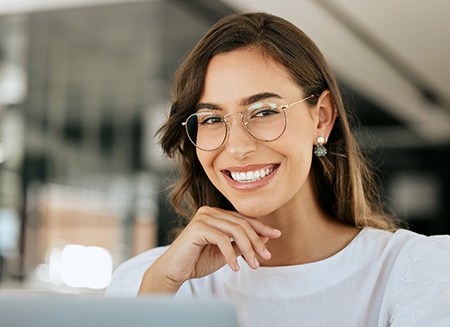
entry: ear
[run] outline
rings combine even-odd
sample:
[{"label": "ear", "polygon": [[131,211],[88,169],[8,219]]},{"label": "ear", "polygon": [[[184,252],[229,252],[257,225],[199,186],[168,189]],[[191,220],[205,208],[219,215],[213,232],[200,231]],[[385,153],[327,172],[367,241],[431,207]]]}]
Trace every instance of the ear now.
[{"label": "ear", "polygon": [[337,111],[335,108],[333,98],[331,92],[328,90],[324,90],[320,96],[316,105],[317,115],[316,135],[315,140],[321,136],[327,140],[330,134],[335,122],[337,115]]}]

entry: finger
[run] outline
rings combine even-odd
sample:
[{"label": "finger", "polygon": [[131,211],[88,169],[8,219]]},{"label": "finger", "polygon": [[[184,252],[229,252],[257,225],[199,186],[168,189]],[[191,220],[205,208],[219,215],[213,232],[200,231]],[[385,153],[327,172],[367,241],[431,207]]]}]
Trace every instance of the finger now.
[{"label": "finger", "polygon": [[216,217],[220,218],[230,220],[237,223],[236,219],[239,219],[241,221],[246,221],[252,228],[257,234],[269,237],[270,238],[277,238],[281,235],[281,231],[265,224],[261,222],[254,218],[248,217],[234,211],[229,211],[218,208],[214,208],[221,214]]},{"label": "finger", "polygon": [[202,236],[207,244],[212,244],[217,246],[222,254],[226,263],[229,265],[232,270],[237,272],[240,268],[237,259],[237,255],[231,241],[229,236],[217,229],[213,228],[205,228]]},{"label": "finger", "polygon": [[[267,249],[265,245],[266,241],[262,242],[259,236],[262,236],[270,238],[275,238],[280,236],[281,232],[254,219],[246,217],[236,212],[205,206],[199,209],[196,216],[193,220],[198,221],[202,221],[223,231],[229,235],[234,237],[233,230],[237,224],[245,231],[253,249],[251,251],[245,239],[241,238],[238,243],[242,248],[241,250],[246,260],[252,268],[258,267],[259,263],[256,257],[252,255],[252,252],[256,252],[259,257],[267,260],[271,258],[271,254]],[[232,223],[228,226],[226,222]]]},{"label": "finger", "polygon": [[[238,256],[242,255],[242,253],[238,247],[237,244],[234,243],[234,240],[231,236],[230,239],[232,242],[233,246],[235,250],[236,255]],[[268,242],[269,238],[261,236],[259,236],[260,239],[264,244]]]},{"label": "finger", "polygon": [[264,236],[259,235],[259,237],[262,243],[266,244],[268,242],[269,238]]},{"label": "finger", "polygon": [[216,228],[224,233],[229,236],[229,240],[234,242],[238,247],[240,251],[244,258],[251,268],[255,269],[259,267],[260,265],[256,255],[259,253],[263,253],[268,252],[265,247],[264,243],[260,240],[258,236],[252,228],[247,224],[247,227],[245,228],[239,224],[227,220],[221,219],[211,219],[204,222],[209,225],[213,228]]},{"label": "finger", "polygon": [[[241,256],[242,256],[242,252],[237,244],[233,241],[232,244],[234,248],[235,252],[238,257]],[[269,239],[270,238],[260,236],[261,241],[265,244]],[[258,263],[260,267],[260,263],[261,264],[257,256]],[[269,260],[267,259],[261,258],[263,259],[261,260]]]},{"label": "finger", "polygon": [[[233,212],[223,211],[219,214],[215,214],[216,220],[206,220],[211,224],[215,224],[216,228],[218,228],[230,234],[229,235],[235,237],[232,234],[234,229],[237,225],[241,227],[245,232],[247,236],[251,243],[253,250],[262,258],[267,260],[271,258],[271,255],[265,245],[267,241],[263,242],[261,241],[260,236],[268,237],[269,238],[273,238],[273,236],[267,236],[259,234],[254,228],[253,226],[263,226],[269,229],[273,230],[272,228],[257,221],[248,222],[255,219],[249,219],[249,220],[235,216]],[[254,269],[258,264],[257,260],[251,257],[251,252],[244,250],[249,246],[245,243],[240,244],[240,246],[243,246],[242,251],[245,257],[251,260],[252,264],[250,264]]]},{"label": "finger", "polygon": [[271,239],[277,238],[281,236],[281,231],[277,229],[267,225],[258,220],[254,218],[244,216],[237,212],[236,211],[237,216],[242,219],[246,221],[259,235],[267,236]]}]

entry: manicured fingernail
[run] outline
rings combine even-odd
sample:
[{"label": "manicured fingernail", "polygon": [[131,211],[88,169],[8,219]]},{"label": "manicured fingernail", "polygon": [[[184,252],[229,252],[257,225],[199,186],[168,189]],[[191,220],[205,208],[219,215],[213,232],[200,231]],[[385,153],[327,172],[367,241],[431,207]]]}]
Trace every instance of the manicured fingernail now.
[{"label": "manicured fingernail", "polygon": [[281,231],[277,229],[272,229],[274,233],[275,234],[279,236],[281,235]]}]

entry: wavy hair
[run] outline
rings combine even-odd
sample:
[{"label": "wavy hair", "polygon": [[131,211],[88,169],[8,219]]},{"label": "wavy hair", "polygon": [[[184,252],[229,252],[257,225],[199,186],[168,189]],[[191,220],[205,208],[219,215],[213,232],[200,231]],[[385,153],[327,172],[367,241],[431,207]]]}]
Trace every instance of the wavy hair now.
[{"label": "wavy hair", "polygon": [[[158,131],[162,148],[166,155],[175,159],[179,166],[180,175],[171,193],[171,201],[177,212],[189,220],[199,207],[206,205],[232,210],[233,206],[210,182],[197,157],[195,148],[188,139],[181,125],[189,115],[193,113],[202,93],[207,66],[213,56],[244,47],[255,47],[287,69],[294,82],[307,94],[319,95],[325,90],[330,90],[338,117],[327,142],[328,156],[319,158],[314,156],[311,169],[313,185],[322,209],[338,221],[361,228],[367,226],[389,230],[394,230],[398,227],[396,221],[385,213],[378,189],[368,162],[362,154],[351,131],[349,120],[336,79],[317,46],[305,33],[291,23],[279,17],[264,13],[246,13],[227,16],[214,25],[197,44],[177,71],[173,85],[172,96],[172,105],[168,119]],[[310,105],[317,104],[317,96],[309,100]]]}]

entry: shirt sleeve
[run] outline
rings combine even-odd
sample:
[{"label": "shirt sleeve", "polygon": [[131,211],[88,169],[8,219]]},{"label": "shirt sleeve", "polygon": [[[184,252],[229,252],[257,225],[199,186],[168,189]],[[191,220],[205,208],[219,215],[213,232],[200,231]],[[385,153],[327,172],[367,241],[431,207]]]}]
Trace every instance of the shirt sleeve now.
[{"label": "shirt sleeve", "polygon": [[157,247],[134,257],[121,264],[115,271],[113,275],[112,280],[105,293],[105,296],[110,297],[136,297],[138,293],[143,276],[145,272],[153,263],[160,256],[166,251],[167,247]]},{"label": "shirt sleeve", "polygon": [[[163,247],[157,247],[134,257],[123,263],[116,269],[113,275],[112,280],[105,292],[105,297],[136,297],[138,293],[145,271],[167,250],[168,246]],[[177,297],[193,297],[193,292],[190,283],[186,282],[180,288],[176,294]]]},{"label": "shirt sleeve", "polygon": [[402,271],[395,289],[396,299],[394,314],[392,315],[391,324],[392,327],[409,326],[415,326],[446,327],[450,326],[450,236],[435,236],[431,237],[423,237],[410,248],[406,256]]}]

